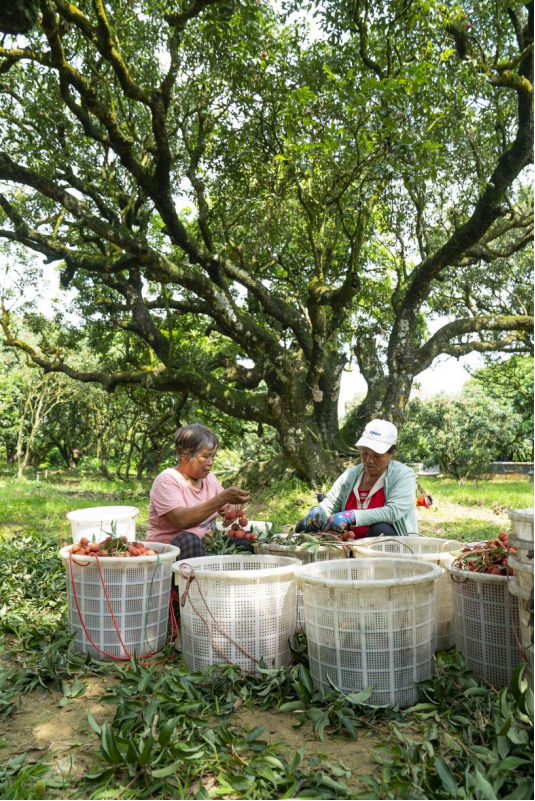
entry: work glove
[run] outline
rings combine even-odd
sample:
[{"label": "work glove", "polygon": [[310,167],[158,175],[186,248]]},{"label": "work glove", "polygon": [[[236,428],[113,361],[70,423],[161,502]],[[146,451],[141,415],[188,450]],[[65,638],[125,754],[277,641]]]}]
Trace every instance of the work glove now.
[{"label": "work glove", "polygon": [[329,517],[327,523],[327,529],[336,533],[341,533],[349,530],[351,527],[356,525],[356,516],[354,510],[348,510],[339,512]]},{"label": "work glove", "polygon": [[323,508],[319,506],[316,506],[311,508],[307,515],[298,522],[295,527],[295,531],[298,533],[302,531],[321,531],[325,530],[328,518],[327,514]]}]

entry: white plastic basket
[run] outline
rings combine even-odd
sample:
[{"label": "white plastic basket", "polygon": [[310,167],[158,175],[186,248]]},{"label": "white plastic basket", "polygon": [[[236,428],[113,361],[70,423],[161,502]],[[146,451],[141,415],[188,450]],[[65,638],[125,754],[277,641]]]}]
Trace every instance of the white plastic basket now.
[{"label": "white plastic basket", "polygon": [[403,707],[411,706],[418,698],[415,682],[432,677],[435,634],[435,598],[434,583],[441,575],[441,568],[431,563],[415,560],[375,557],[318,562],[301,566],[296,574],[303,591],[308,650],[311,673],[316,687],[324,691],[330,690],[329,679],[344,692],[358,691],[370,685],[376,686],[369,701],[374,704],[398,704]]},{"label": "white plastic basket", "polygon": [[521,660],[520,643],[520,628],[517,598],[509,593],[508,586],[510,582],[510,577],[473,572],[446,565],[452,581],[454,609],[454,623],[457,649],[464,654],[468,667],[478,679],[484,679],[497,688],[508,685],[513,671]]},{"label": "white plastic basket", "polygon": [[[286,537],[279,542],[259,543],[255,544],[255,552],[259,554],[266,554],[296,558],[305,565],[312,562],[346,558],[349,556],[347,543],[321,545],[316,549],[312,550],[301,545],[296,545],[291,539],[286,543]],[[302,590],[298,585],[296,596],[296,631],[306,633],[306,625],[304,615]]]},{"label": "white plastic basket", "polygon": [[531,508],[513,509],[509,510],[508,515],[511,522],[512,536],[518,541],[519,547],[527,548],[532,547],[534,542],[534,519],[535,509]]},{"label": "white plastic basket", "polygon": [[255,671],[261,658],[270,667],[282,667],[290,661],[289,642],[295,631],[296,595],[295,568],[301,563],[296,559],[263,555],[233,555],[211,556],[184,560],[173,565],[181,601],[181,640],[184,659],[190,670],[199,671],[210,665],[227,661],[249,671]]},{"label": "white plastic basket", "polygon": [[522,642],[522,646],[527,664],[526,677],[531,688],[533,691],[533,667],[533,644],[531,640],[533,633],[533,626],[531,618],[531,614],[528,609],[528,605],[532,590],[523,589],[519,586],[517,576],[514,576],[509,582],[509,592],[516,596],[518,600],[518,615],[520,619],[520,630]]},{"label": "white plastic basket", "polygon": [[[412,536],[394,537],[364,538],[351,545],[355,556],[362,557],[380,555],[396,556],[394,558],[421,559],[436,564],[443,568],[452,561],[451,552],[462,548],[464,544],[459,541],[447,539],[410,535]],[[449,649],[455,645],[455,641],[453,621],[453,597],[450,576],[443,570],[441,577],[435,582],[436,600],[436,623],[437,627],[436,646],[437,651]]]},{"label": "white plastic basket", "polygon": [[[131,655],[144,656],[162,649],[167,639],[169,604],[172,579],[171,565],[177,559],[180,549],[174,546],[157,542],[144,543],[157,552],[157,556],[123,557],[98,557],[98,564],[95,557],[71,555],[68,547],[62,548],[59,554],[67,570],[68,622],[69,632],[76,634],[73,643],[74,650],[87,653],[97,659],[127,658]],[[104,586],[109,599],[109,604],[104,591]]]},{"label": "white plastic basket", "polygon": [[108,506],[87,508],[71,511],[66,516],[71,525],[73,542],[78,542],[82,537],[86,537],[91,541],[100,542],[108,537],[114,527],[117,536],[126,536],[127,540],[132,542],[136,540],[136,526],[135,519],[139,512],[138,508],[131,506]]}]

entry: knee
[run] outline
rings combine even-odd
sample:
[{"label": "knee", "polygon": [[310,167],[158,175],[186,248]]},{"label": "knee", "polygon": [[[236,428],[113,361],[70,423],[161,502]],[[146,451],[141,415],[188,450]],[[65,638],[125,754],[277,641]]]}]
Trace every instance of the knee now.
[{"label": "knee", "polygon": [[399,536],[397,532],[394,527],[387,523],[380,522],[374,524],[370,526],[366,537],[390,536]]},{"label": "knee", "polygon": [[179,560],[196,558],[205,556],[205,546],[202,540],[195,534],[191,532],[183,532],[172,541],[172,544],[180,548]]}]

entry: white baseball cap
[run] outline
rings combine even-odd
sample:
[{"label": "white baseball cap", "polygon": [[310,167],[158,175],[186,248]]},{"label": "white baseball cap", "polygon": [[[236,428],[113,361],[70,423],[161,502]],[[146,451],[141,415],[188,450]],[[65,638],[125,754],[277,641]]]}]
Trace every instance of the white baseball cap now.
[{"label": "white baseball cap", "polygon": [[397,427],[392,423],[386,420],[380,419],[374,419],[367,424],[361,437],[356,443],[356,447],[367,447],[379,454],[383,454],[390,449],[391,446],[397,444],[398,434]]}]

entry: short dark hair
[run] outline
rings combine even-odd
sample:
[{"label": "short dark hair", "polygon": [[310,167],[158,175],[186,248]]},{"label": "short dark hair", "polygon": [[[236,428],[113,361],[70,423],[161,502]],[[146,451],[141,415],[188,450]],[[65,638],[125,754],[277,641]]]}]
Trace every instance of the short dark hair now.
[{"label": "short dark hair", "polygon": [[397,445],[395,442],[387,451],[387,453],[392,454],[394,454],[397,449]]},{"label": "short dark hair", "polygon": [[210,450],[218,450],[220,443],[218,436],[209,428],[200,424],[190,424],[179,428],[175,435],[175,448],[178,457],[191,462],[199,452],[206,448]]}]

